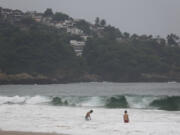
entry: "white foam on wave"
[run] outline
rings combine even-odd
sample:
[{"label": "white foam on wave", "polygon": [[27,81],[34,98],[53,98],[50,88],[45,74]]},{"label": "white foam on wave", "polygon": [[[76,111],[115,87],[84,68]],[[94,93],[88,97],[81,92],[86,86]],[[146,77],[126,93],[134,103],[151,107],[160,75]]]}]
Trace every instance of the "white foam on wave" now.
[{"label": "white foam on wave", "polygon": [[104,100],[99,97],[88,97],[86,100],[81,102],[77,103],[77,106],[90,107],[103,107],[105,105],[105,101],[102,101]]},{"label": "white foam on wave", "polygon": [[1,106],[3,104],[38,104],[50,102],[52,100],[49,98],[44,96],[40,96],[39,95],[31,97],[29,96],[21,96],[23,97],[19,96],[8,97],[6,96],[0,96],[0,102]]},{"label": "white foam on wave", "polygon": [[9,105],[5,104],[0,106],[0,128],[3,130],[27,131],[44,132],[54,132],[67,134],[74,135],[112,135],[146,135],[180,135],[180,111],[172,112],[156,110],[143,110],[129,109],[128,111],[130,119],[130,123],[126,124],[123,123],[122,120],[124,109],[110,109],[100,108],[92,109],[95,111],[92,115],[92,121],[85,121],[84,116],[88,110],[93,108],[65,107],[46,106],[38,105]]},{"label": "white foam on wave", "polygon": [[155,96],[148,96],[150,97],[146,96],[125,96],[129,106],[131,107],[129,108],[140,108],[138,109],[145,108],[149,108],[150,106],[149,107],[150,103],[151,103],[155,100],[159,98]]},{"label": "white foam on wave", "polygon": [[8,103],[17,104],[25,102],[26,98],[27,97],[14,96],[12,97],[0,96],[0,104],[4,104]]},{"label": "white foam on wave", "polygon": [[28,97],[26,101],[26,104],[36,104],[47,103],[51,101],[51,99],[47,97],[41,96],[37,96],[39,95],[32,97]]}]

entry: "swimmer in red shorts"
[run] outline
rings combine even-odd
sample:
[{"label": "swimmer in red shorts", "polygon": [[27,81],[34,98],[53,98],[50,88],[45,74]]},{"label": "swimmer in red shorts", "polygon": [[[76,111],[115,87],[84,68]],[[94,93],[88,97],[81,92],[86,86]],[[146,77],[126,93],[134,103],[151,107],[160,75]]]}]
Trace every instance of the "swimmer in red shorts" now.
[{"label": "swimmer in red shorts", "polygon": [[124,117],[124,123],[129,123],[129,118],[126,110],[125,109],[124,115],[123,119]]}]

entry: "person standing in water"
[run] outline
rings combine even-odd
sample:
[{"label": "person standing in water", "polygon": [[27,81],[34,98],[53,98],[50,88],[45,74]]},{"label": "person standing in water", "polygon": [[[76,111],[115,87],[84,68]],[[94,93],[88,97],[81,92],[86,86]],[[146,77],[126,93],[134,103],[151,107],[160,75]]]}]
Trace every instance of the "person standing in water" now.
[{"label": "person standing in water", "polygon": [[90,114],[93,113],[93,110],[91,110],[88,112],[87,113],[85,117],[85,120],[89,120],[87,121],[91,120],[91,118]]},{"label": "person standing in water", "polygon": [[129,123],[129,119],[126,109],[124,112],[123,120],[124,118],[124,123]]}]

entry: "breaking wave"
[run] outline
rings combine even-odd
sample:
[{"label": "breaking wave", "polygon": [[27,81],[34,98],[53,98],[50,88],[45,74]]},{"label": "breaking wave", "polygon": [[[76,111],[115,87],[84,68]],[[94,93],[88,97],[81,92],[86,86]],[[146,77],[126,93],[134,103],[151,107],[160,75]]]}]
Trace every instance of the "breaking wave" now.
[{"label": "breaking wave", "polygon": [[168,97],[169,96],[159,99],[153,101],[153,103],[152,101],[150,105],[158,108],[164,110],[180,110],[180,96],[176,96]]},{"label": "breaking wave", "polygon": [[4,96],[0,96],[0,105],[8,104],[9,105],[18,104],[22,105],[26,104],[35,105],[47,105],[60,106],[89,107],[95,107],[116,108],[126,108],[147,109],[155,109],[168,110],[173,111],[180,110],[180,96],[154,96],[148,95],[150,96],[144,95],[123,95],[109,96],[111,97],[105,96],[91,96],[93,97],[87,96],[78,97],[76,96],[64,96],[60,97],[48,96],[41,96],[37,95],[32,97],[28,96],[16,96],[10,97]]}]

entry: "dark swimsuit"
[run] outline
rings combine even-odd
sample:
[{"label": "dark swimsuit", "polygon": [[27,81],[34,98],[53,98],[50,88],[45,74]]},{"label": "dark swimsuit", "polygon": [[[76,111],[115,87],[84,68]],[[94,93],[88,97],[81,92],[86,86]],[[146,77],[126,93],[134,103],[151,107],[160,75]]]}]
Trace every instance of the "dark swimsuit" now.
[{"label": "dark swimsuit", "polygon": [[126,123],[130,122],[128,120],[124,120],[125,124]]}]

